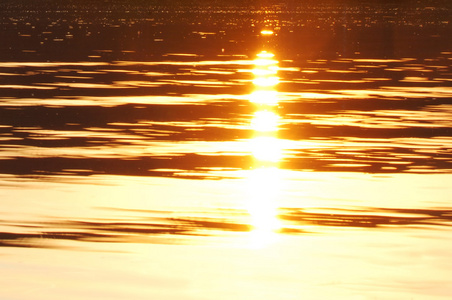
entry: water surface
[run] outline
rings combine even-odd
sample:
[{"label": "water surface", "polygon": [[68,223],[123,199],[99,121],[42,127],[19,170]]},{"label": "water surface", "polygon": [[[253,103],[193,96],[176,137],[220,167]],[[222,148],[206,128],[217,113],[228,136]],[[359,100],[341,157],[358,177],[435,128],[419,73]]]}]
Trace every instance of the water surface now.
[{"label": "water surface", "polygon": [[452,94],[450,4],[407,4],[285,4],[265,6],[227,5],[210,6],[154,5],[138,2],[130,3],[63,5],[59,8],[4,2],[1,15],[2,39],[8,42],[0,47],[0,198],[0,266],[8,275],[0,280],[5,299],[81,299],[148,299],[152,297],[168,299],[449,299],[452,291],[450,256],[452,173]]}]

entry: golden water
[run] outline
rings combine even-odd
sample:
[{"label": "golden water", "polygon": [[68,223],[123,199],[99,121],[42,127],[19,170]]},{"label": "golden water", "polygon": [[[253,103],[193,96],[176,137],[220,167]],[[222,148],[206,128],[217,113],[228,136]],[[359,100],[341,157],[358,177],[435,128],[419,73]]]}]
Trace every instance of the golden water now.
[{"label": "golden water", "polygon": [[[116,49],[94,48],[85,59],[39,61],[39,51],[25,47],[16,61],[3,59],[0,66],[0,267],[5,275],[0,279],[1,299],[274,299],[449,299],[452,294],[451,236],[452,155],[451,52],[440,48],[434,56],[419,50],[419,55],[387,57],[361,54],[310,57],[293,45],[283,34],[296,34],[298,25],[282,25],[283,13],[265,22],[252,20],[254,48],[246,48],[248,41],[233,40],[236,28],[192,31],[183,39],[203,43],[218,37],[209,49],[186,44],[200,51],[175,52],[171,44],[153,51],[163,51],[139,61],[140,53],[125,46],[113,60]],[[55,32],[41,34],[42,44],[62,42]],[[156,34],[152,39],[153,48],[168,40],[181,38]],[[25,23],[18,40],[33,38],[32,28]],[[62,41],[77,39],[76,33],[69,33]],[[117,24],[133,28],[136,23]]]}]

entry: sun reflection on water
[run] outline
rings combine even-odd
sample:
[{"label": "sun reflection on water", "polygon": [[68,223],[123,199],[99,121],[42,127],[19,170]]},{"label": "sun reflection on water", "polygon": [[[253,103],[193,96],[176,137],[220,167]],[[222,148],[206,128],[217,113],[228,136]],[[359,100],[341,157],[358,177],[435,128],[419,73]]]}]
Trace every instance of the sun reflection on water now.
[{"label": "sun reflection on water", "polygon": [[277,232],[281,229],[281,223],[278,217],[278,199],[282,181],[278,166],[283,154],[282,142],[278,138],[278,126],[280,117],[277,111],[278,99],[278,93],[275,87],[280,82],[277,76],[278,68],[278,61],[274,59],[274,54],[267,51],[262,51],[256,55],[253,72],[255,89],[249,96],[249,101],[255,104],[256,108],[250,125],[254,133],[253,138],[249,141],[254,159],[254,167],[247,178],[249,183],[248,187],[249,193],[247,201],[247,209],[250,216],[250,223],[253,228],[251,232],[250,242],[252,247],[262,247],[274,241],[278,236]]},{"label": "sun reflection on water", "polygon": [[267,29],[261,30],[261,35],[266,36],[270,36],[274,34],[273,30]]},{"label": "sun reflection on water", "polygon": [[248,182],[249,194],[246,207],[250,216],[250,224],[252,228],[250,235],[250,244],[252,247],[259,248],[274,242],[278,237],[278,232],[282,226],[280,219],[278,217],[278,206],[277,202],[282,183],[282,179],[278,168],[274,167],[259,167],[252,170],[247,178]]}]

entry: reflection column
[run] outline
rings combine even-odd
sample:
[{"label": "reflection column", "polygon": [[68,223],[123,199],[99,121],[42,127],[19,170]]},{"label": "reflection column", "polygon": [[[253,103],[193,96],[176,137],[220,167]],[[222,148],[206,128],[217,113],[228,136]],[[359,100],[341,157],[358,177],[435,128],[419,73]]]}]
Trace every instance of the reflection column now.
[{"label": "reflection column", "polygon": [[278,217],[278,200],[281,181],[279,169],[279,162],[282,156],[282,144],[278,137],[278,130],[279,116],[277,112],[278,98],[276,87],[279,81],[277,74],[278,70],[278,62],[274,57],[273,53],[266,51],[262,51],[255,57],[253,70],[254,78],[253,82],[254,86],[254,90],[249,96],[249,101],[255,105],[255,111],[251,123],[251,127],[254,133],[250,142],[252,154],[254,158],[254,165],[248,178],[249,182],[248,212],[251,218],[253,244],[258,245],[266,244],[274,238],[276,233],[281,227]]}]

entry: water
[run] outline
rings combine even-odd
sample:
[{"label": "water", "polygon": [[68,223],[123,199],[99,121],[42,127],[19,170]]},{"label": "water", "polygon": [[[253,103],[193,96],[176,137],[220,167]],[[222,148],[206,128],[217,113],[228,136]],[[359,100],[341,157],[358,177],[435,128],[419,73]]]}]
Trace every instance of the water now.
[{"label": "water", "polygon": [[226,4],[170,5],[135,2],[60,4],[48,1],[39,4],[6,1],[1,6],[1,40],[8,41],[0,46],[0,213],[0,267],[5,275],[0,280],[2,299],[126,299],[303,299],[449,299],[452,294],[451,240],[452,196],[452,92],[450,3],[336,3]]}]

